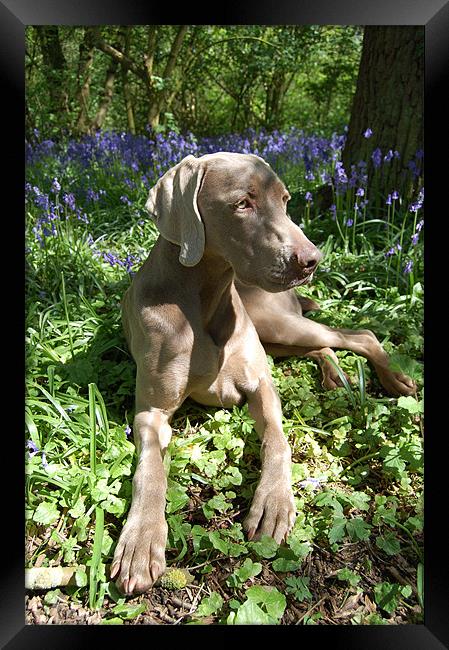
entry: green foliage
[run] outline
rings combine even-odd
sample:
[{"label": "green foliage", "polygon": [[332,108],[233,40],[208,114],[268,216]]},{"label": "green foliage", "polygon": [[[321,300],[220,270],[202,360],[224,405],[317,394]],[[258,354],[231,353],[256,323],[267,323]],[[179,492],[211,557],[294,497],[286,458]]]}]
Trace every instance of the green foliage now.
[{"label": "green foliage", "polygon": [[[418,281],[413,290],[387,276],[377,232],[366,230],[365,246],[350,252],[332,235],[333,221],[312,216],[309,235],[327,252],[311,286],[301,288],[301,293],[319,301],[322,310],[309,318],[335,327],[372,328],[390,354],[394,370],[414,375],[418,385],[415,397],[387,397],[372,368],[347,351],[336,351],[341,369],[350,377],[350,392],[344,386],[328,392],[322,388],[320,368],[310,359],[269,359],[272,375],[282,400],[284,431],[292,450],[292,478],[298,518],[285,544],[280,546],[270,537],[248,542],[241,527],[259,478],[260,446],[247,406],[224,409],[205,408],[187,401],[172,418],[173,435],[164,460],[167,473],[168,564],[191,569],[203,597],[188,621],[227,624],[278,624],[300,619],[302,624],[320,624],[323,614],[313,608],[319,600],[316,561],[322,548],[332,566],[330,585],[338,603],[358,590],[378,606],[378,612],[354,612],[351,623],[382,624],[402,611],[402,603],[423,607],[422,539],[423,428],[422,346],[422,286]],[[83,223],[62,221],[59,235],[39,243],[32,232],[40,212],[34,204],[28,205],[27,300],[26,332],[27,356],[26,438],[28,442],[26,470],[26,529],[31,548],[26,562],[31,567],[39,557],[44,566],[66,564],[80,566],[77,584],[63,591],[95,609],[109,604],[103,623],[118,624],[135,620],[145,612],[140,604],[126,604],[106,575],[131,499],[136,447],[129,436],[134,407],[135,369],[120,328],[120,300],[131,279],[122,266],[110,264],[94,250],[144,258],[155,241],[156,232],[134,204],[126,214],[120,201],[121,181],[103,174],[97,165],[95,181],[110,195],[108,208],[88,207],[97,248],[92,248]],[[383,566],[400,559],[416,570],[417,595],[378,576]],[[52,158],[31,171],[30,183],[53,176]],[[67,166],[67,190],[81,183],[82,171]],[[143,203],[144,187],[138,185],[132,198]],[[347,564],[347,549],[356,549],[356,559]],[[302,177],[305,169],[297,168],[295,176]]]},{"label": "green foliage", "polygon": [[[60,26],[56,28],[63,59],[58,69],[53,58],[42,46],[42,27],[26,27],[27,127],[30,137],[35,127],[46,137],[56,137],[61,128],[72,133],[85,132],[94,126],[104,101],[107,75],[114,74],[114,84],[102,127],[117,130],[131,129],[128,108],[132,106],[133,120],[137,132],[144,132],[148,123],[150,107],[157,100],[160,104],[160,114],[152,126],[156,132],[191,130],[198,134],[212,135],[252,128],[281,128],[290,124],[305,125],[318,132],[329,133],[347,124],[361,51],[362,29],[358,27],[303,25],[267,26],[258,25],[188,26],[173,71],[167,70],[167,62],[180,27],[171,25],[157,25],[155,29],[155,47],[152,58],[153,69],[148,84],[141,52],[149,52],[149,26],[130,26],[126,31],[116,26],[103,26],[99,28]],[[113,69],[114,59],[98,45],[100,41],[125,53],[133,63],[132,69],[126,68],[126,91],[120,66]],[[84,109],[86,113],[83,124],[80,119]]]}]

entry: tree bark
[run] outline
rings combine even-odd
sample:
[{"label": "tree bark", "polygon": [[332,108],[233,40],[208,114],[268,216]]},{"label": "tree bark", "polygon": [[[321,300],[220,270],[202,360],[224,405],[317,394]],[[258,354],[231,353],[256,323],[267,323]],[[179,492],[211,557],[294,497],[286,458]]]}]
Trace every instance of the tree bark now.
[{"label": "tree bark", "polygon": [[173,75],[174,69],[186,34],[188,29],[188,25],[181,25],[178,30],[172,45],[166,66],[161,77],[164,79],[164,87],[156,92],[151,86],[150,95],[150,103],[148,115],[148,121],[151,127],[155,127],[158,126],[160,119],[160,115],[164,107],[169,91],[166,85],[167,80]]},{"label": "tree bark", "polygon": [[90,127],[89,112],[89,106],[90,88],[92,67],[94,59],[94,50],[93,33],[92,28],[86,26],[84,37],[79,49],[79,59],[77,75],[77,97],[79,105],[79,111],[75,129],[78,134],[84,134],[88,132]]},{"label": "tree bark", "polygon": [[[112,100],[114,85],[119,64],[126,66],[124,59],[121,61],[116,57],[112,57],[109,64],[106,74],[102,98],[96,115],[92,123],[91,128],[94,131],[102,128],[105,119]],[[124,33],[120,30],[116,33],[117,41],[112,48],[113,50],[118,51],[119,47],[123,48]]]},{"label": "tree bark", "polygon": [[[403,198],[410,199],[418,181],[418,176],[410,172],[409,163],[423,146],[423,28],[404,26],[367,26],[365,30],[362,53],[356,90],[353,102],[347,137],[342,157],[346,172],[349,177],[351,166],[362,160],[368,162],[368,197],[375,195],[385,197],[394,190],[398,190]],[[377,168],[372,159],[372,155],[375,149],[381,149],[382,162]],[[390,152],[399,152],[400,158],[394,157],[388,162],[383,159]],[[368,127],[374,133],[368,138],[364,135]]]},{"label": "tree bark", "polygon": [[[136,132],[133,104],[131,92],[130,90],[128,78],[128,69],[122,65],[121,68],[121,76],[124,100],[127,117],[128,129],[134,136]],[[127,26],[123,28],[121,36],[124,42],[124,53],[126,57],[129,57],[129,52],[131,40],[131,27]]]},{"label": "tree bark", "polygon": [[66,116],[69,112],[68,103],[68,96],[65,83],[66,69],[66,62],[60,42],[58,26],[45,26],[35,27],[38,37],[43,58],[44,69],[49,91],[50,99],[49,111],[54,117],[56,125],[62,125],[66,120]]}]

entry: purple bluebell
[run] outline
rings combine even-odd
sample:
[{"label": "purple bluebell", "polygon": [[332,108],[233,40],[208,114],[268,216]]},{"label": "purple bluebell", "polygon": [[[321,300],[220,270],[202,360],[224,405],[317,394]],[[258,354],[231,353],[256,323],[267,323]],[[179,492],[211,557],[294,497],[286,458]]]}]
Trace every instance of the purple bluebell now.
[{"label": "purple bluebell", "polygon": [[75,211],[75,197],[73,193],[64,193],[62,199],[63,201],[67,206],[70,210]]},{"label": "purple bluebell", "polygon": [[320,488],[322,481],[323,483],[323,479],[316,478],[312,477],[309,477],[302,481],[298,484],[302,487],[311,486],[314,490]]},{"label": "purple bluebell", "polygon": [[28,457],[31,458],[39,452],[39,449],[35,443],[31,440],[27,440],[27,441],[26,445],[29,451],[28,453]]},{"label": "purple bluebell", "polygon": [[55,179],[54,177],[51,188],[52,192],[57,193],[61,190],[61,186],[56,177]]},{"label": "purple bluebell", "polygon": [[305,197],[306,201],[311,202],[309,203],[313,202],[313,197],[310,191],[307,191],[305,195]]},{"label": "purple bluebell", "polygon": [[347,227],[351,227],[352,226],[354,222],[352,218],[348,218],[347,220],[346,218],[345,224]]},{"label": "purple bluebell", "polygon": [[363,197],[365,193],[365,190],[363,188],[359,187],[356,192],[356,196]]},{"label": "purple bluebell", "polygon": [[363,134],[365,138],[370,138],[373,134],[373,130],[372,132],[371,128],[367,128]]},{"label": "purple bluebell", "polygon": [[42,455],[42,466],[45,468],[43,469],[48,469],[49,465],[47,461],[45,452],[43,452]]},{"label": "purple bluebell", "polygon": [[377,169],[381,164],[382,160],[382,153],[380,148],[376,148],[373,152],[371,156],[374,165]]},{"label": "purple bluebell", "polygon": [[409,259],[406,263],[403,270],[404,274],[408,274],[412,271],[413,265],[413,260]]}]

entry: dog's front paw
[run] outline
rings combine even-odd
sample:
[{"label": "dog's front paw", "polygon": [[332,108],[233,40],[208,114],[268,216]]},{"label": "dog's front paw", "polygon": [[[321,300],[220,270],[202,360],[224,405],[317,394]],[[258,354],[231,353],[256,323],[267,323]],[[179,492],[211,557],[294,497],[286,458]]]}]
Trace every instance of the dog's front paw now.
[{"label": "dog's front paw", "polygon": [[388,371],[379,376],[380,381],[387,392],[394,397],[415,395],[417,388],[416,383],[407,375],[397,372]]},{"label": "dog's front paw", "polygon": [[273,537],[278,544],[286,539],[294,524],[296,517],[296,512],[293,493],[290,485],[274,482],[271,486],[266,483],[262,483],[257,487],[249,513],[244,522],[243,526],[246,531],[249,540],[257,540],[263,535],[267,535]]},{"label": "dog's front paw", "polygon": [[145,523],[128,520],[123,529],[118,542],[111,567],[111,579],[118,575],[116,582],[118,588],[125,596],[148,591],[165,570],[165,550],[168,528],[164,517],[157,520]]}]

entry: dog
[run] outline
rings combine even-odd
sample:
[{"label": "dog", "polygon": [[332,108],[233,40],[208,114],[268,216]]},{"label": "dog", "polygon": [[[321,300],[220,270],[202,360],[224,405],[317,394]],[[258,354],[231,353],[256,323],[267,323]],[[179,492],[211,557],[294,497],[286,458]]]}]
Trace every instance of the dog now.
[{"label": "dog", "polygon": [[133,432],[139,461],[133,478],[131,508],[117,544],[110,574],[123,594],[141,593],[149,589],[164,571],[167,528],[165,517],[166,476],[162,459],[172,434],[169,420],[187,397],[209,406],[230,407],[247,403],[261,442],[261,476],[243,526],[249,540],[268,534],[281,544],[292,529],[296,515],[291,483],[291,452],[282,428],[281,404],[270,374],[266,352],[274,356],[300,355],[314,358],[321,364],[324,385],[330,389],[339,384],[338,374],[327,356],[337,361],[332,348],[346,348],[366,357],[372,363],[384,387],[392,394],[409,395],[416,389],[410,377],[389,370],[388,357],[372,331],[333,329],[303,317],[302,308],[317,308],[315,302],[297,296],[295,288],[311,281],[322,254],[287,214],[288,190],[264,159],[252,154],[219,152],[198,157],[188,156],[164,174],[149,192],[146,208],[161,233],[146,261],[134,277],[122,300],[122,319],[126,338],[137,368]]}]

